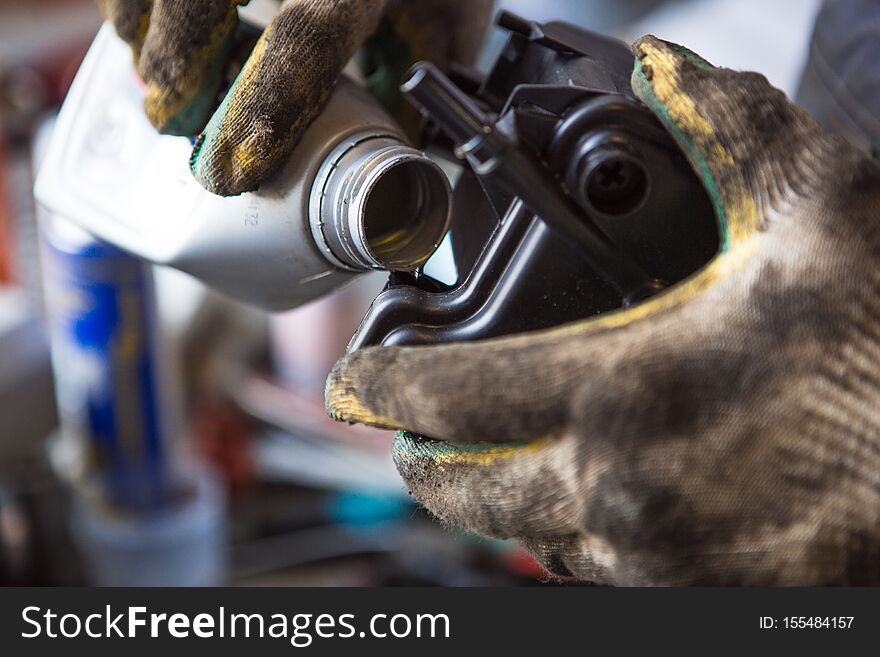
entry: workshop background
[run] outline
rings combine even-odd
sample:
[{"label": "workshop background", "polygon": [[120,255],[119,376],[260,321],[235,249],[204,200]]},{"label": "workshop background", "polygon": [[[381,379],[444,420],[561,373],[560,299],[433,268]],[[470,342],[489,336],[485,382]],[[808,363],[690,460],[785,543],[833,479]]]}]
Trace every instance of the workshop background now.
[{"label": "workshop background", "polygon": [[[39,210],[32,195],[34,167],[58,107],[101,21],[93,0],[0,0],[0,583],[24,585],[125,584],[344,585],[535,585],[546,581],[534,560],[514,545],[462,534],[439,525],[409,499],[389,459],[391,433],[334,423],[325,416],[323,381],[384,279],[380,274],[296,311],[271,316],[224,299],[181,273],[124,262],[119,280],[139,280],[147,309],[143,326],[130,327],[161,371],[161,392],[154,401],[167,425],[162,445],[119,445],[118,458],[95,460],[69,401],[89,382],[63,341],[79,340],[105,318],[90,317],[61,323],[45,309],[60,299],[63,312],[78,312],[69,302],[71,276],[87,276],[81,260],[95,251],[56,252],[72,238],[54,228],[38,232]],[[542,0],[510,0],[497,5],[536,20],[564,19],[629,40],[647,32],[681,43],[717,64],[760,71],[792,97],[797,89],[819,0]],[[491,34],[480,62],[488,62],[501,45],[501,32]],[[170,492],[156,477],[173,469],[177,483]],[[152,436],[144,427],[131,426],[130,436]]]}]

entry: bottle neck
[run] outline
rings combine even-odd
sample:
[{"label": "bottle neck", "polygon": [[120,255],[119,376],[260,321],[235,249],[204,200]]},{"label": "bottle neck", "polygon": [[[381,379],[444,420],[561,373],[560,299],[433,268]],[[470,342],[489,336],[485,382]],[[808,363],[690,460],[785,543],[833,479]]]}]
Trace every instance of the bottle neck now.
[{"label": "bottle neck", "polygon": [[333,149],[319,170],[312,188],[310,202],[310,221],[314,237],[327,258],[339,267],[361,271],[372,269],[410,271],[422,266],[434,252],[448,230],[451,204],[451,191],[448,180],[440,167],[423,153],[404,144],[395,136],[384,134],[361,134],[346,139]]}]

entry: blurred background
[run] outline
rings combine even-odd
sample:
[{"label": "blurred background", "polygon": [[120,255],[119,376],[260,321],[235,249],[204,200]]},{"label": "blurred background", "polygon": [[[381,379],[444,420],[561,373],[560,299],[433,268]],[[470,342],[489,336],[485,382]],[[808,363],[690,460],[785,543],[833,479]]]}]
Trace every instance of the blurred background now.
[{"label": "blurred background", "polygon": [[[269,316],[218,296],[184,274],[147,266],[43,214],[31,197],[35,164],[58,107],[101,21],[93,0],[0,0],[0,584],[45,585],[100,584],[420,585],[546,585],[542,569],[513,544],[488,540],[443,528],[408,499],[390,461],[390,433],[330,422],[323,406],[323,382],[385,278],[378,274],[296,311]],[[509,0],[497,4],[536,20],[563,19],[629,40],[647,32],[685,44],[716,64],[759,71],[794,97],[804,65],[819,0]],[[491,34],[480,62],[485,66],[502,44],[500,32]],[[111,390],[100,372],[112,367]]]}]

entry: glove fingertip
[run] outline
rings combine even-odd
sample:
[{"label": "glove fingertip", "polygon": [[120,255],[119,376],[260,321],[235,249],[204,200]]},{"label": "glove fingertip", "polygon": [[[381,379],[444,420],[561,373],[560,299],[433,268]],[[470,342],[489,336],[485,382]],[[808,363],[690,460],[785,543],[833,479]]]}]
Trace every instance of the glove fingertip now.
[{"label": "glove fingertip", "polygon": [[[370,359],[362,359],[359,351],[345,356],[337,362],[328,377],[325,388],[325,405],[329,416],[335,420],[362,424],[389,429],[403,429],[401,424],[372,410],[364,400],[362,392],[378,380],[370,371]],[[366,363],[366,367],[362,367],[359,363]]]},{"label": "glove fingertip", "polygon": [[195,4],[158,3],[146,17],[146,22],[139,28],[140,40],[140,56],[136,58],[137,71],[148,87],[144,103],[147,115],[153,125],[163,134],[190,136],[198,134],[204,127],[213,112],[230,66],[230,56],[235,43],[236,30],[239,23],[235,3],[224,0],[213,0],[200,10]]},{"label": "glove fingertip", "polygon": [[242,139],[238,136],[239,131],[230,131],[230,108],[238,86],[237,80],[221,104],[213,114],[195,141],[189,163],[191,172],[200,185],[213,194],[226,197],[239,195],[257,189],[262,181],[261,173],[265,167],[258,166],[260,159],[248,145],[252,140]]},{"label": "glove fingertip", "polygon": [[153,84],[148,85],[144,103],[144,110],[152,125],[162,134],[180,136],[190,136],[199,133],[210,116],[212,111],[216,96],[216,83],[212,80],[206,83],[202,88],[181,105],[179,98],[174,97],[165,90]]},{"label": "glove fingertip", "polygon": [[706,60],[684,47],[648,35],[635,42],[633,51],[637,58],[632,76],[632,87],[637,97],[649,107],[681,147],[712,200],[721,233],[721,251],[726,252],[735,244],[742,242],[756,231],[759,223],[755,204],[743,178],[743,174],[730,148],[731,142],[742,128],[741,124],[731,120],[731,114],[727,105],[719,100],[712,83],[730,72],[713,66]]},{"label": "glove fingertip", "polygon": [[284,61],[285,49],[268,47],[275,35],[270,27],[255,46],[243,68],[206,124],[194,147],[190,160],[190,168],[197,181],[208,191],[221,196],[233,196],[255,190],[280,169],[330,91],[326,89],[316,103],[304,103],[293,78],[285,78],[296,66]]},{"label": "glove fingertip", "polygon": [[635,57],[641,60],[653,53],[655,57],[657,53],[665,53],[674,59],[682,59],[687,61],[702,69],[710,69],[715,67],[712,63],[693,51],[679,44],[665,40],[649,34],[637,39],[632,46],[632,50]]},{"label": "glove fingertip", "polygon": [[206,130],[196,139],[190,159],[190,170],[197,182],[205,189],[215,195],[226,197],[236,196],[256,188],[256,184],[251,188],[233,175],[230,167],[222,163],[222,157],[216,150],[216,137]]}]

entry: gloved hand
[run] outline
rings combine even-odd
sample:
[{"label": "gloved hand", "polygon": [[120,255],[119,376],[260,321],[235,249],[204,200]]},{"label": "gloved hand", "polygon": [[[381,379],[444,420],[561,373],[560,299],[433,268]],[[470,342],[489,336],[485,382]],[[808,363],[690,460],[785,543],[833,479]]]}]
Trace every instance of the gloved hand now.
[{"label": "gloved hand", "polygon": [[465,62],[476,53],[491,7],[491,0],[287,0],[268,26],[219,107],[213,111],[227,70],[232,36],[237,25],[237,7],[249,0],[99,0],[106,17],[115,25],[119,35],[131,45],[137,68],[147,86],[145,109],[150,120],[161,132],[182,135],[199,135],[190,161],[195,178],[209,191],[226,196],[251,191],[280,167],[327,99],[343,66],[380,25],[383,16],[388,18],[371,50],[372,81],[382,87],[383,78],[393,77],[395,87],[404,69],[415,60],[428,59],[442,65],[458,60]]},{"label": "gloved hand", "polygon": [[554,329],[481,342],[427,347],[371,348],[352,353],[338,363],[327,384],[328,411],[338,419],[418,432],[398,434],[393,459],[412,494],[443,521],[498,538],[518,538],[553,573],[619,584],[745,584],[880,583],[880,165],[823,130],[760,75],[716,68],[680,46],[647,36],[635,44],[634,89],[680,143],[713,199],[723,238],[723,252],[693,277],[634,307]]}]

